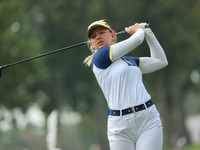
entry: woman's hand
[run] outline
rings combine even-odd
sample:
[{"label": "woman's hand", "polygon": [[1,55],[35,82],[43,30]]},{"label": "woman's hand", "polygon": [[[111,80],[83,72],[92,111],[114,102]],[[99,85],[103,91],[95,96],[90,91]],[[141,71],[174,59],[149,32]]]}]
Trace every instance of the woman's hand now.
[{"label": "woman's hand", "polygon": [[125,28],[125,30],[128,34],[132,35],[140,28],[141,28],[138,23],[137,23],[133,25]]}]

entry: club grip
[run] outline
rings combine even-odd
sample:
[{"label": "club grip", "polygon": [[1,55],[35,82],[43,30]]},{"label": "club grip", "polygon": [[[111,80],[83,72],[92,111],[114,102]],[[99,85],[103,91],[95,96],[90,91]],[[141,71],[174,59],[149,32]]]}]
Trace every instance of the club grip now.
[{"label": "club grip", "polygon": [[[117,36],[123,34],[128,33],[125,31],[121,31],[116,33]],[[150,24],[148,22],[145,26],[145,28],[150,28]]]},{"label": "club grip", "polygon": [[125,31],[121,31],[116,33],[117,36],[123,34],[128,33]]},{"label": "club grip", "polygon": [[150,28],[150,23],[147,23],[145,26],[145,28]]}]

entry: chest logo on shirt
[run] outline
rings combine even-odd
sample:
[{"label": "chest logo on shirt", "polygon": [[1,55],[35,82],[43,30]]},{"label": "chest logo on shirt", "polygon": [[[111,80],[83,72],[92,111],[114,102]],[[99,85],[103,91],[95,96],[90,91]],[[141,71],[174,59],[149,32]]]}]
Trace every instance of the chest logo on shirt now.
[{"label": "chest logo on shirt", "polygon": [[122,58],[122,60],[128,64],[130,66],[137,66],[136,62],[134,60],[125,58]]},{"label": "chest logo on shirt", "polygon": [[130,66],[131,66],[135,65],[130,61],[126,59],[122,59]]}]

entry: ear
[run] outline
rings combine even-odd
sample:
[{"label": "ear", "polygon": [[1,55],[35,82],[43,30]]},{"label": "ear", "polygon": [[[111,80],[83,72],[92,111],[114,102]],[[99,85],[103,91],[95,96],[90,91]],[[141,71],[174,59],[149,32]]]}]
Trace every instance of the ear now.
[{"label": "ear", "polygon": [[90,44],[92,47],[92,42],[90,40]]},{"label": "ear", "polygon": [[94,48],[91,41],[90,40],[89,47],[90,47],[94,49]]},{"label": "ear", "polygon": [[112,40],[113,42],[116,36],[115,32],[112,32],[111,37],[112,35]]}]

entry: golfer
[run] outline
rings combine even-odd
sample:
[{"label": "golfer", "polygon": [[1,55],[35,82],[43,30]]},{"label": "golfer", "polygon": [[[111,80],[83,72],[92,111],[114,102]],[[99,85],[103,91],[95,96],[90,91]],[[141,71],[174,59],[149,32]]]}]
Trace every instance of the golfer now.
[{"label": "golfer", "polygon": [[[101,20],[94,22],[88,26],[87,35],[90,44],[89,44],[92,55],[88,56],[85,60],[86,65],[91,66],[98,83],[102,90],[109,108],[108,113],[108,119],[107,132],[110,148],[112,150],[162,150],[163,138],[162,125],[159,113],[149,94],[146,90],[142,80],[142,74],[150,73],[160,69],[168,65],[168,62],[162,47],[161,46],[150,28],[146,28],[146,23],[135,24],[129,27],[125,28],[125,30],[130,36],[129,38],[116,44],[116,35],[114,31],[105,20]],[[136,57],[124,56],[138,47],[143,41],[145,37],[150,50],[151,56],[149,57]]]}]

